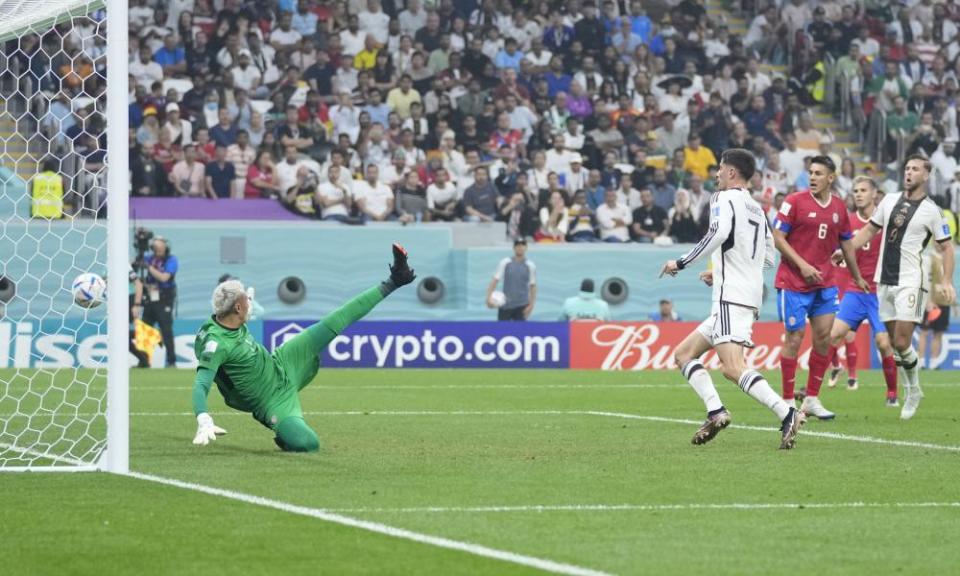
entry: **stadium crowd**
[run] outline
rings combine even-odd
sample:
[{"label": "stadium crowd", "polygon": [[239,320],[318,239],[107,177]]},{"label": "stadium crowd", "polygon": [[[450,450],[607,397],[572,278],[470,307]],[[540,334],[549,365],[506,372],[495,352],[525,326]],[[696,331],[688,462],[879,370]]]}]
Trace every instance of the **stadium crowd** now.
[{"label": "stadium crowd", "polygon": [[[760,169],[752,182],[756,196],[773,215],[786,193],[806,187],[805,163],[814,154],[829,154],[841,168],[836,191],[846,197],[855,175],[875,176],[883,189],[897,189],[896,155],[921,151],[931,158],[938,174],[932,192],[941,207],[955,211],[960,203],[957,117],[960,3],[929,0],[787,0],[729,6],[750,22],[743,37],[730,33],[723,19],[708,14],[702,0],[536,0],[520,2],[489,0],[130,0],[130,161],[133,195],[276,199],[303,216],[346,222],[504,221],[510,237],[549,242],[694,242],[705,231],[716,160],[728,146],[753,150]],[[59,155],[80,158],[70,188],[86,185],[103,161],[104,27],[96,15],[57,26],[56,32],[7,41],[8,79],[26,96]],[[848,101],[854,132],[877,157],[867,158],[815,126],[814,116],[829,91],[836,89]]]}]

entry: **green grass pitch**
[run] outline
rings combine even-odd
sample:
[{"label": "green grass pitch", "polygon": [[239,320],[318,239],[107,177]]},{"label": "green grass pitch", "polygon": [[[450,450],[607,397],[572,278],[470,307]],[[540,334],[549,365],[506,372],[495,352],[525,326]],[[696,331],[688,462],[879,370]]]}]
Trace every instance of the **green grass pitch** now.
[{"label": "green grass pitch", "polygon": [[[706,446],[691,446],[690,438],[703,416],[702,403],[675,372],[613,373],[560,371],[326,370],[301,395],[307,420],[321,436],[322,452],[310,455],[282,454],[273,445],[271,434],[248,416],[230,412],[214,391],[210,410],[229,434],[204,449],[191,445],[196,422],[190,413],[191,371],[158,370],[132,372],[131,468],[138,472],[217,488],[610,574],[960,574],[960,412],[960,386],[952,373],[923,372],[927,396],[913,421],[900,422],[898,410],[884,407],[880,373],[862,372],[860,391],[823,390],[823,403],[838,413],[836,422],[809,422],[793,452],[779,451],[773,416],[715,373],[715,382],[736,424]],[[4,574],[537,574],[536,568],[379,534],[285,511],[137,479],[98,473],[58,474],[0,474],[0,571]]]}]

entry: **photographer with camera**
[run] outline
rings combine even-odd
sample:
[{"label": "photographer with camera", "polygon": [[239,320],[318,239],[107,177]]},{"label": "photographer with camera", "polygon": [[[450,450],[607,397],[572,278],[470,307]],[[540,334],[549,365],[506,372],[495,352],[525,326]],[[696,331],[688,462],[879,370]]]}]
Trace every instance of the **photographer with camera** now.
[{"label": "photographer with camera", "polygon": [[[176,300],[176,285],[175,278],[179,265],[177,258],[170,253],[167,240],[161,236],[154,236],[152,232],[141,228],[137,230],[135,241],[138,257],[135,267],[139,269],[144,285],[145,296],[142,321],[149,325],[159,327],[166,355],[166,368],[176,368],[176,359],[173,329],[173,312]],[[152,252],[145,252],[148,246]]]}]

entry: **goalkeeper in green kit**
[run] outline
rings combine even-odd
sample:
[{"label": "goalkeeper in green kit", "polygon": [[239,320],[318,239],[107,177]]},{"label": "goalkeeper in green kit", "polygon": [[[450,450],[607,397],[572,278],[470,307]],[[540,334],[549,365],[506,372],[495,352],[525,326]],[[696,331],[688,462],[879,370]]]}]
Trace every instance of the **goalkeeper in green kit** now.
[{"label": "goalkeeper in green kit", "polygon": [[205,445],[227,431],[215,425],[207,409],[207,396],[214,382],[229,407],[252,414],[257,421],[274,431],[276,444],[284,451],[309,452],[320,450],[318,436],[303,419],[298,393],[312,381],[318,371],[320,352],[343,330],[364,316],[398,287],[411,283],[416,277],[407,262],[407,253],[399,244],[393,244],[394,263],[390,268],[390,277],[382,283],[361,293],[324,318],[278,348],[271,354],[251,336],[245,324],[250,310],[249,300],[242,284],[236,280],[227,280],[216,287],[212,300],[214,315],[199,329],[194,347],[199,364],[193,389],[193,405],[198,424],[194,444]]}]

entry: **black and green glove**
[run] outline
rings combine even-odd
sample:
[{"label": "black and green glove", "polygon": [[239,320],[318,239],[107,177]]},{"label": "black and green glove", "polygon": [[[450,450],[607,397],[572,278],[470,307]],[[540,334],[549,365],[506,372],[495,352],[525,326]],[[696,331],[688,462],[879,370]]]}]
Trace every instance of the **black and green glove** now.
[{"label": "black and green glove", "polygon": [[412,283],[416,277],[414,269],[410,268],[407,260],[408,256],[407,252],[400,244],[394,243],[393,248],[394,263],[389,266],[390,272],[390,278],[382,284],[382,288],[385,296],[390,293],[398,287]]}]

